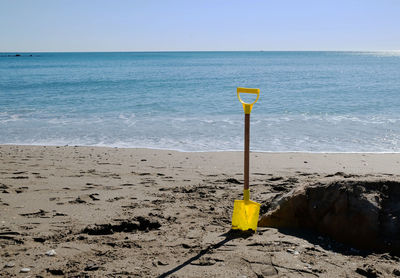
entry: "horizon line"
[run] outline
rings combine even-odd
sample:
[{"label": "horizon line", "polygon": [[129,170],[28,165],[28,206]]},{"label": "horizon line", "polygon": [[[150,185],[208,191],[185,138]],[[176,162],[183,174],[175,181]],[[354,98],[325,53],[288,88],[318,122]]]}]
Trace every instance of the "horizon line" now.
[{"label": "horizon line", "polygon": [[99,51],[96,50],[92,51],[34,51],[0,51],[0,53],[16,53],[14,54],[23,53],[167,53],[190,52],[400,52],[400,48],[395,50],[138,50],[134,51],[128,50],[119,50],[113,51],[115,50]]}]

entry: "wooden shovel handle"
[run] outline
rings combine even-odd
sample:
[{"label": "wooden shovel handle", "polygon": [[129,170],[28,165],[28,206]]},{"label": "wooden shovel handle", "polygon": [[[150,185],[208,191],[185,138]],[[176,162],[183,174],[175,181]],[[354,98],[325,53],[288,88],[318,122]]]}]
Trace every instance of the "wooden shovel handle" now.
[{"label": "wooden shovel handle", "polygon": [[250,168],[249,161],[249,156],[250,150],[249,146],[250,142],[250,114],[245,114],[245,127],[244,134],[245,132],[244,147],[244,190],[248,190],[249,188],[249,166]]}]

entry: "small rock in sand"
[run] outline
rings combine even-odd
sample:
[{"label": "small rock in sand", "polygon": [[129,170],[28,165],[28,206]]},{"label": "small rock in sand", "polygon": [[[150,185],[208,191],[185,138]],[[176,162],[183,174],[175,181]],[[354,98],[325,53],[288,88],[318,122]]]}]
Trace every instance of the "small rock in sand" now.
[{"label": "small rock in sand", "polygon": [[168,265],[168,263],[158,260],[157,263],[157,265]]},{"label": "small rock in sand", "polygon": [[55,256],[56,255],[56,251],[53,249],[50,250],[45,253],[45,255],[50,256]]},{"label": "small rock in sand", "polygon": [[299,255],[299,252],[295,250],[289,248],[288,250],[287,248],[287,252],[288,252],[295,255]]},{"label": "small rock in sand", "polygon": [[97,264],[93,263],[88,263],[86,267],[83,269],[86,271],[94,271],[99,269],[99,266]]},{"label": "small rock in sand", "polygon": [[31,269],[29,268],[23,268],[19,271],[22,273],[26,273],[30,272]]},{"label": "small rock in sand", "polygon": [[4,267],[9,268],[11,268],[15,266],[15,263],[13,262],[10,262],[6,263]]}]

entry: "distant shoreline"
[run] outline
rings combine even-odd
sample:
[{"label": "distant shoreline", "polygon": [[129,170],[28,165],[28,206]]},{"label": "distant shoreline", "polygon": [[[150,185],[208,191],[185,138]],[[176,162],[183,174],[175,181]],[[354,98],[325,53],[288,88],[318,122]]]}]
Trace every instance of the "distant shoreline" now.
[{"label": "distant shoreline", "polygon": [[23,54],[30,53],[71,53],[75,54],[82,53],[195,53],[224,52],[256,52],[254,53],[260,52],[281,53],[279,52],[286,53],[294,53],[299,52],[297,53],[311,52],[315,53],[328,52],[339,53],[337,52],[352,53],[360,52],[363,53],[373,53],[398,52],[400,55],[400,50],[158,50],[150,51],[144,50],[142,51],[0,51],[0,54],[15,54],[19,53]]}]

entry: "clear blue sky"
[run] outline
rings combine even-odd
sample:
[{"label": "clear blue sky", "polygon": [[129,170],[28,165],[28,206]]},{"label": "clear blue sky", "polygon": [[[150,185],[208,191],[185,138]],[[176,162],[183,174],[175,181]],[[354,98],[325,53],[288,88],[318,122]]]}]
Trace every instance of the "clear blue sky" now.
[{"label": "clear blue sky", "polygon": [[0,51],[19,52],[28,51],[153,51],[206,50],[400,50],[400,0],[260,0],[192,0],[140,0],[0,0]]}]

